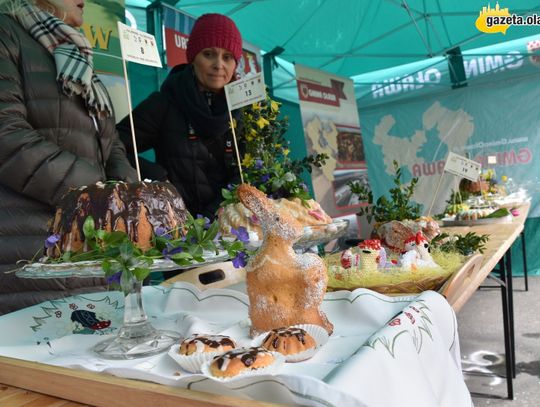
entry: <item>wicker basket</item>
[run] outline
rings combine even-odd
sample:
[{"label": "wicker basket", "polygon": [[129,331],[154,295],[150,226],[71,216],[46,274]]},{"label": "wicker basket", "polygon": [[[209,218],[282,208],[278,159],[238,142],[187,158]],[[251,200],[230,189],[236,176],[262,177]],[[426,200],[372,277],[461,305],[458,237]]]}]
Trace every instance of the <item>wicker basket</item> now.
[{"label": "wicker basket", "polygon": [[466,261],[465,257],[457,254],[447,255],[433,259],[442,267],[436,268],[425,268],[407,271],[400,269],[390,269],[382,271],[375,271],[369,272],[361,270],[345,269],[341,267],[339,259],[339,254],[334,254],[325,258],[329,276],[327,291],[352,290],[359,288],[366,288],[380,293],[389,295],[404,294],[413,294],[420,293],[427,290],[439,290],[452,275],[461,268]]},{"label": "wicker basket", "polygon": [[341,286],[328,286],[326,291],[351,290],[359,288],[366,288],[386,295],[407,294],[420,293],[427,290],[439,290],[452,274],[452,273],[446,275],[430,277],[426,277],[415,280],[413,276],[409,275],[409,280],[397,283],[393,283],[374,285],[363,285],[365,284],[354,285],[354,283]]}]

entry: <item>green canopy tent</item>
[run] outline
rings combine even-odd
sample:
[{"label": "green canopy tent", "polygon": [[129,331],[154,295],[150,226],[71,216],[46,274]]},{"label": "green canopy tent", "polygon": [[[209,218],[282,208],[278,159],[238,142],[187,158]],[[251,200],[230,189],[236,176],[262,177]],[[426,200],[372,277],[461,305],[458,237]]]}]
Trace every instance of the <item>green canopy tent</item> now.
[{"label": "green canopy tent", "polygon": [[[222,13],[234,19],[246,40],[265,51],[274,53],[284,60],[309,66],[339,75],[348,77],[438,56],[443,57],[456,52],[472,49],[539,33],[540,26],[512,27],[505,34],[487,34],[479,32],[475,26],[475,22],[482,8],[488,6],[488,2],[477,0],[458,1],[452,0],[306,0],[299,1],[283,0],[209,0],[205,1],[185,0],[172,4],[178,9],[195,16],[210,12]],[[509,9],[509,13],[524,16],[540,13],[540,0],[509,0],[499,5]],[[277,89],[286,84],[274,81],[273,86]]]},{"label": "green canopy tent", "polygon": [[[463,51],[532,35],[540,32],[540,26],[512,27],[504,34],[487,34],[479,32],[475,26],[475,21],[483,7],[489,3],[482,0],[300,0],[182,0],[177,2],[170,0],[164,2],[196,17],[209,12],[221,13],[229,16],[237,23],[245,40],[259,47],[265,52],[272,52],[287,61],[298,63],[348,77],[438,56],[446,57],[458,47]],[[509,9],[509,13],[524,16],[540,14],[540,0],[509,0],[499,5]],[[145,7],[152,3],[145,0],[126,0],[126,6]],[[280,82],[273,85],[279,88]]]},{"label": "green canopy tent", "polygon": [[[466,90],[451,91],[453,87],[459,88],[465,82],[459,72],[463,54],[467,58],[475,58],[470,52],[479,52],[497,57],[503,55],[498,47],[480,48],[540,34],[540,26],[511,26],[506,33],[486,34],[478,31],[475,22],[481,10],[490,4],[484,1],[428,0],[382,0],[378,1],[356,0],[247,0],[211,0],[205,1],[184,0],[167,4],[196,17],[209,12],[216,12],[228,15],[237,23],[245,40],[262,49],[265,54],[266,81],[271,85],[275,97],[294,102],[283,104],[283,111],[290,116],[292,134],[303,134],[298,108],[294,68],[294,62],[353,79],[356,87],[361,120],[366,111],[363,96],[366,88],[392,76],[387,73],[395,69],[401,77],[414,74],[421,67],[446,65],[454,76],[446,75],[441,82],[433,85],[458,95]],[[521,16],[540,15],[540,0],[509,0],[500,4],[501,8],[509,8],[509,13]],[[479,84],[484,88],[499,81],[501,76],[493,75],[489,79],[467,80],[469,87]],[[301,155],[306,154],[303,137],[295,137],[291,142],[292,152]],[[151,4],[140,0],[127,0],[127,6],[143,6]],[[365,137],[371,137],[366,121],[361,126]],[[531,52],[524,48],[520,52],[521,57],[530,56]],[[408,73],[404,67],[409,66],[412,70]],[[400,99],[400,104],[409,102]],[[461,98],[454,98],[457,104]],[[509,70],[505,74],[513,76]]]}]

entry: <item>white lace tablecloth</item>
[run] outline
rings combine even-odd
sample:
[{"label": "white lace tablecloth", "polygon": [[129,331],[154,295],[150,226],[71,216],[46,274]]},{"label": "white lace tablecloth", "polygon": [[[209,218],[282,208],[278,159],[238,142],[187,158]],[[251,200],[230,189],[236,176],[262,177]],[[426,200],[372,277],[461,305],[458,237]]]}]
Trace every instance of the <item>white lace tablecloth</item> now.
[{"label": "white lace tablecloth", "polygon": [[[245,377],[226,382],[218,382],[199,374],[190,374],[181,370],[174,360],[166,354],[136,360],[114,361],[101,359],[90,351],[92,346],[115,332],[121,324],[123,315],[123,295],[116,292],[98,293],[47,302],[0,317],[0,355],[65,367],[108,373],[113,375],[231,396],[288,404],[320,406],[471,406],[472,402],[461,373],[460,354],[455,314],[444,298],[437,293],[429,291],[415,297],[388,297],[363,288],[350,292],[346,291],[327,293],[322,307],[335,327],[334,333],[314,357],[304,362],[285,364],[277,374]],[[212,289],[202,292],[188,283],[178,283],[171,287],[144,287],[143,292],[145,308],[154,326],[159,329],[175,330],[185,336],[195,333],[217,333],[230,335],[243,344],[248,344],[248,296],[235,290]]]}]

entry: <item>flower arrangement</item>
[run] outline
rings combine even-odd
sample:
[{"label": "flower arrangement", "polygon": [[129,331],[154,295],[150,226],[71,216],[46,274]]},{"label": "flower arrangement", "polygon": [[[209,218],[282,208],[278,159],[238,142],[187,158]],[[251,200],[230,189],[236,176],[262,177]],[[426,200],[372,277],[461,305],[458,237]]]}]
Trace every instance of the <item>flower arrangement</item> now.
[{"label": "flower arrangement", "polygon": [[419,218],[421,214],[422,205],[410,202],[419,178],[413,178],[408,186],[401,182],[402,172],[397,161],[393,161],[395,176],[393,180],[394,187],[389,190],[390,195],[390,199],[383,195],[377,199],[376,203],[373,205],[373,196],[372,191],[367,188],[358,181],[352,181],[348,183],[352,193],[357,195],[361,201],[369,203],[368,206],[361,207],[358,213],[359,216],[366,215],[368,222],[374,220],[379,223],[388,222],[394,220],[400,221],[409,219],[413,220]]},{"label": "flower arrangement", "polygon": [[[304,171],[311,172],[313,166],[321,167],[329,157],[325,154],[310,155],[302,159],[290,159],[289,142],[285,139],[284,134],[288,127],[288,120],[278,118],[280,104],[267,96],[265,100],[253,104],[243,110],[242,119],[244,131],[239,141],[246,147],[242,162],[244,181],[264,192],[271,198],[298,198],[302,200],[309,199],[308,189],[301,177]],[[223,199],[222,206],[237,202],[236,191],[237,185],[229,185],[228,189],[222,189]]]},{"label": "flower arrangement", "polygon": [[[172,238],[172,231],[161,228],[156,228],[151,248],[144,252],[133,243],[125,232],[117,231],[108,232],[100,229],[96,230],[94,220],[91,216],[87,217],[83,225],[83,232],[89,251],[73,253],[69,251],[65,252],[58,258],[45,257],[40,260],[46,263],[57,263],[91,261],[100,261],[108,282],[112,287],[124,289],[132,279],[142,281],[150,274],[150,267],[156,259],[168,259],[181,266],[194,265],[205,261],[203,255],[204,251],[219,254],[219,250],[226,250],[235,267],[244,267],[248,256],[243,244],[248,241],[246,228],[241,227],[232,233],[236,236],[231,239],[225,239],[221,237],[217,221],[211,223],[209,219],[199,215],[195,218],[188,214],[185,226],[186,231],[183,237],[176,239]],[[46,239],[45,244],[46,248],[54,247],[60,239],[59,235],[53,234]]]}]

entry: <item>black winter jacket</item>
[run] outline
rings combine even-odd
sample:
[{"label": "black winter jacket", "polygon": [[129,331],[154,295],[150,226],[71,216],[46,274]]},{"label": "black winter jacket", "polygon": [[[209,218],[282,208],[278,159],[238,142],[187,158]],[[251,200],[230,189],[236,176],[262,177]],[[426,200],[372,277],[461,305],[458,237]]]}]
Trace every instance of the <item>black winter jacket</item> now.
[{"label": "black winter jacket", "polygon": [[82,291],[96,291],[105,288],[104,279],[65,279],[37,280],[19,279],[12,273],[4,272],[15,268],[15,262],[21,259],[30,259],[42,249],[47,233],[47,223],[54,213],[55,206],[69,187],[77,187],[112,178],[130,181],[135,180],[136,176],[125,155],[125,149],[118,138],[113,118],[94,122],[88,113],[80,96],[68,97],[63,94],[56,80],[56,67],[53,57],[45,48],[32,38],[20,24],[8,16],[0,14],[0,314],[49,299],[58,298]]},{"label": "black winter jacket", "polygon": [[[140,159],[141,172],[142,178],[162,180],[167,179],[173,183],[183,198],[189,210],[193,215],[202,214],[211,218],[222,200],[221,189],[226,187],[228,183],[237,182],[239,177],[235,161],[234,143],[229,125],[229,117],[224,92],[217,95],[207,92],[203,92],[198,89],[192,67],[192,64],[175,66],[159,90],[153,93],[133,110],[133,117],[138,151],[143,152],[153,148],[156,155],[156,164]],[[132,138],[129,117],[125,117],[117,126],[120,136],[128,151],[128,157],[132,156]],[[232,116],[238,121],[239,111],[235,111]]]}]

